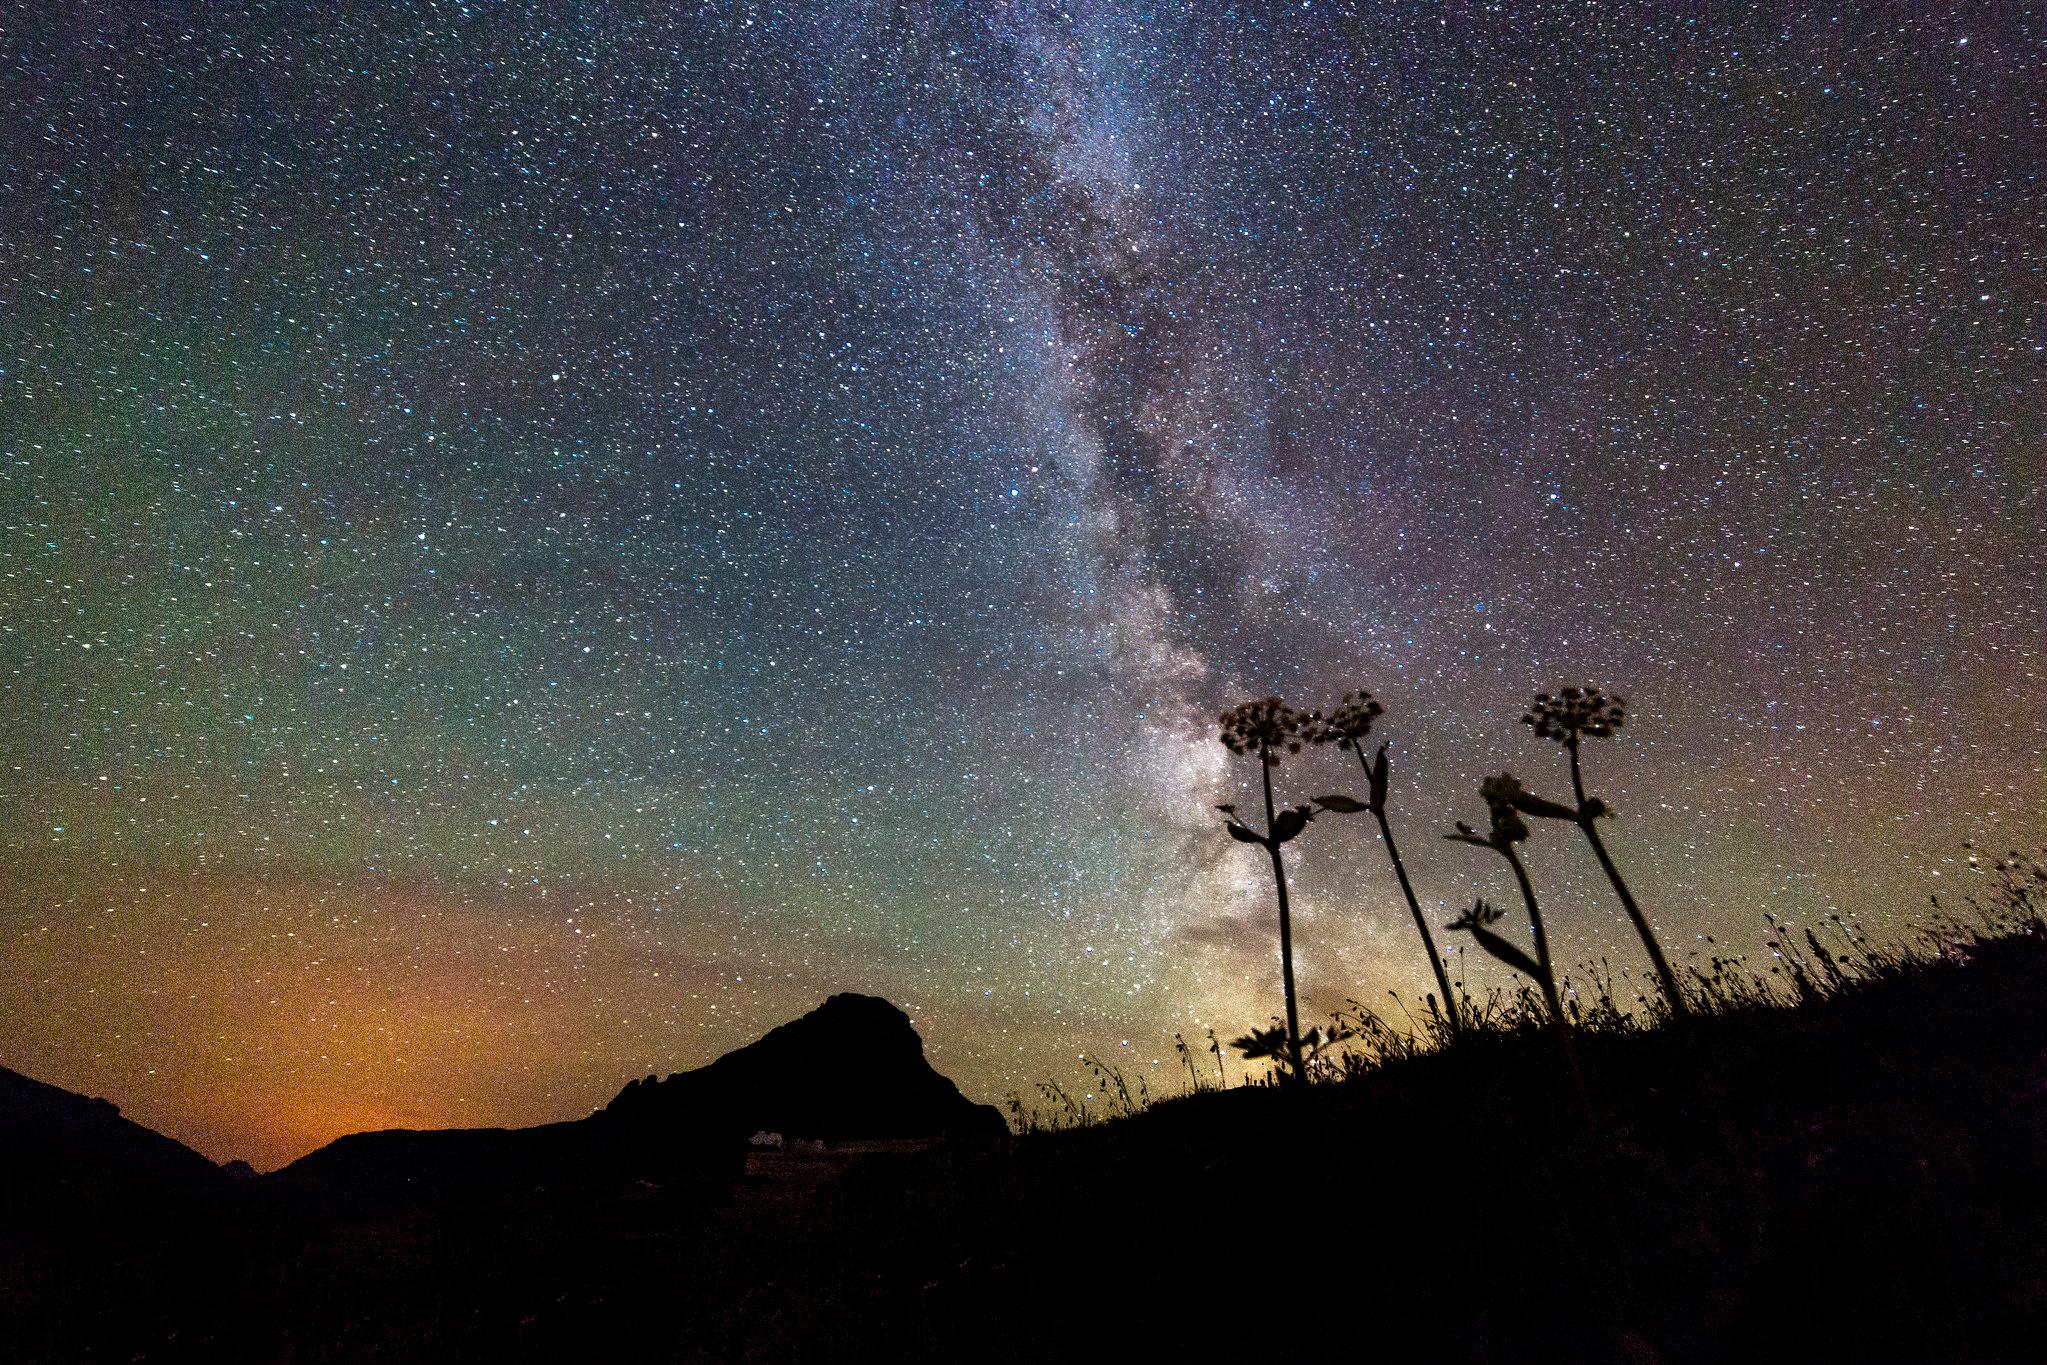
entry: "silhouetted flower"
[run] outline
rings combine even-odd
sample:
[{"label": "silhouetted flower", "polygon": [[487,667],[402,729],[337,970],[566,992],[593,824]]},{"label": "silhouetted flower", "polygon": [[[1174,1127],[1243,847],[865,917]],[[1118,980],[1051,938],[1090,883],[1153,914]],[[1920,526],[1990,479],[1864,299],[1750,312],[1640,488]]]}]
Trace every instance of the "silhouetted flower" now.
[{"label": "silhouetted flower", "polygon": [[1505,796],[1514,809],[1540,816],[1574,819],[1592,849],[1646,950],[1670,1012],[1681,1018],[1689,1012],[1684,992],[1648,921],[1604,845],[1596,822],[1611,812],[1604,801],[1586,793],[1580,742],[1584,737],[1611,738],[1625,723],[1625,701],[1596,687],[1564,687],[1557,694],[1539,693],[1521,720],[1539,737],[1559,743],[1568,753],[1575,811],[1518,790]]},{"label": "silhouetted flower", "polygon": [[1558,693],[1538,692],[1521,722],[1533,728],[1536,735],[1568,746],[1585,736],[1600,738],[1612,737],[1625,722],[1625,700],[1618,696],[1608,696],[1599,687],[1564,687]]},{"label": "silhouetted flower", "polygon": [[1450,929],[1469,933],[1488,955],[1535,980],[1544,998],[1545,1010],[1561,1052],[1571,1072],[1589,1126],[1592,1122],[1590,1105],[1565,1017],[1549,947],[1547,930],[1533,885],[1516,845],[1528,837],[1528,829],[1514,803],[1527,795],[1514,775],[1505,773],[1485,779],[1480,790],[1491,811],[1492,829],[1485,837],[1460,820],[1448,839],[1491,850],[1503,858],[1513,872],[1528,915],[1533,936],[1534,954],[1529,954],[1493,930],[1503,913],[1482,899],[1448,925]]},{"label": "silhouetted flower", "polygon": [[1344,694],[1341,704],[1315,729],[1309,740],[1315,743],[1335,742],[1340,749],[1362,752],[1361,742],[1370,733],[1374,720],[1384,713],[1384,707],[1368,691],[1358,690]]},{"label": "silhouetted flower", "polygon": [[1319,743],[1323,724],[1319,713],[1297,711],[1276,695],[1240,704],[1220,716],[1221,743],[1233,753],[1262,755],[1267,767],[1277,767],[1282,754],[1298,753],[1305,743]]},{"label": "silhouetted flower", "polygon": [[1536,950],[1532,958],[1491,931],[1491,926],[1501,918],[1501,912],[1481,900],[1447,927],[1472,934],[1490,955],[1535,978],[1543,992],[1550,1015],[1561,1031],[1563,1015],[1548,947],[1547,933],[1537,897],[1516,845],[1529,838],[1529,830],[1513,803],[1526,794],[1519,781],[1509,772],[1484,779],[1480,789],[1492,815],[1490,832],[1482,835],[1463,821],[1456,822],[1455,833],[1445,836],[1449,840],[1487,849],[1501,856],[1513,871],[1529,917]]},{"label": "silhouetted flower", "polygon": [[1239,842],[1261,845],[1269,855],[1276,892],[1282,977],[1286,1014],[1283,1032],[1289,1065],[1286,1069],[1289,1079],[1300,1084],[1308,1079],[1303,1059],[1292,955],[1290,906],[1282,845],[1299,836],[1315,816],[1312,804],[1280,809],[1275,803],[1272,774],[1283,753],[1298,753],[1304,744],[1317,742],[1323,724],[1318,713],[1295,710],[1276,695],[1243,703],[1220,715],[1220,740],[1231,753],[1259,758],[1265,822],[1263,832],[1237,818],[1233,805],[1221,805],[1227,835]]},{"label": "silhouetted flower", "polygon": [[1412,888],[1393,835],[1387,811],[1390,772],[1389,745],[1381,742],[1375,755],[1368,757],[1363,744],[1384,707],[1364,689],[1344,693],[1341,704],[1317,727],[1310,740],[1316,743],[1333,742],[1356,756],[1367,778],[1367,797],[1363,800],[1337,792],[1315,798],[1317,808],[1335,814],[1370,813],[1376,818],[1384,846],[1426,952],[1439,989],[1443,1014],[1453,1034],[1461,1032],[1463,1021],[1446,970]]}]

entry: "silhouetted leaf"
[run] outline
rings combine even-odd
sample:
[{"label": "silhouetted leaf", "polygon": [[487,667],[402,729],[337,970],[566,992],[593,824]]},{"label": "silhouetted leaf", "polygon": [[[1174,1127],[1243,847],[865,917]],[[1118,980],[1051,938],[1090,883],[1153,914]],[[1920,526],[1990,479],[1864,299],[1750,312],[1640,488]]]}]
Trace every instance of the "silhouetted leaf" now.
[{"label": "silhouetted leaf", "polygon": [[1262,1030],[1254,1030],[1246,1035],[1231,1040],[1230,1046],[1238,1050],[1242,1055],[1251,1060],[1278,1059],[1285,1055],[1285,1034],[1282,1028],[1275,1027]]},{"label": "silhouetted leaf", "polygon": [[1264,838],[1246,826],[1233,820],[1226,822],[1226,830],[1233,838],[1241,842],[1261,844],[1265,842]]},{"label": "silhouetted leaf", "polygon": [[1569,807],[1521,789],[1510,797],[1513,808],[1523,813],[1538,817],[1574,821],[1578,819],[1578,812]]},{"label": "silhouetted leaf", "polygon": [[1336,813],[1359,813],[1368,810],[1369,806],[1349,796],[1340,794],[1333,794],[1313,797],[1315,804],[1325,810]]},{"label": "silhouetted leaf", "polygon": [[1271,839],[1275,843],[1284,843],[1296,837],[1302,832],[1309,820],[1309,815],[1305,809],[1297,808],[1281,812],[1273,822]]},{"label": "silhouetted leaf", "polygon": [[1385,807],[1390,766],[1387,745],[1383,743],[1378,750],[1373,763],[1369,765],[1370,795],[1370,809],[1383,811]]},{"label": "silhouetted leaf", "polygon": [[1520,948],[1487,928],[1475,924],[1464,926],[1487,953],[1508,966],[1538,981],[1542,979],[1540,969],[1536,961]]}]

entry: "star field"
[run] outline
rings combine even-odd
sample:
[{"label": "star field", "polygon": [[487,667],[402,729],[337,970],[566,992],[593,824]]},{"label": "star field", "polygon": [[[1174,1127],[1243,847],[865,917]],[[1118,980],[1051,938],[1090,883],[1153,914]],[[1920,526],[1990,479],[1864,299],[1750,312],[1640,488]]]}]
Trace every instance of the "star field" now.
[{"label": "star field", "polygon": [[[1214,741],[1216,712],[1267,691],[1313,706],[1364,685],[1386,702],[1396,822],[1426,910],[1446,921],[1496,872],[1436,838],[1502,767],[1553,788],[1557,758],[1515,722],[1538,687],[1593,680],[1630,698],[1630,727],[1587,755],[1617,855],[1674,952],[1760,943],[1763,918],[1845,913],[1892,933],[1965,870],[1962,843],[2040,843],[2047,733],[2041,15],[2026,6],[1801,6],[1708,20],[1689,6],[509,3],[198,7],[94,1],[0,24],[0,616],[0,1063],[96,1094],[214,1155],[274,1164],[359,1127],[532,1122],[582,1113],[634,1075],[693,1066],[842,989],[882,993],[912,1010],[936,1063],[982,1100],[1073,1070],[1080,1050],[1169,1073],[1171,1033],[1257,1024],[1279,1008],[1269,882],[1212,811],[1256,779]],[[1299,964],[1310,1013],[1428,988],[1402,902],[1362,825],[1328,821],[1294,845]],[[1564,961],[1639,951],[1578,840],[1531,844]],[[1292,799],[1357,784],[1333,752],[1279,770]]]}]

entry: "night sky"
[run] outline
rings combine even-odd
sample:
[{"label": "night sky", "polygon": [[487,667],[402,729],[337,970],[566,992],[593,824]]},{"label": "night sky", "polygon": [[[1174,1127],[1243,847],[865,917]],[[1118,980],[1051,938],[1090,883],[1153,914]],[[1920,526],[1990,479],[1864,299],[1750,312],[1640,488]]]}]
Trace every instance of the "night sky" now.
[{"label": "night sky", "polygon": [[[1173,1085],[1172,1033],[1260,1025],[1281,1007],[1264,855],[1223,836],[1216,811],[1256,778],[1214,740],[1219,709],[1269,691],[1312,706],[1364,685],[1387,705],[1395,825],[1434,919],[1504,890],[1498,861],[1436,839],[1503,767],[1544,791],[1567,787],[1558,755],[1517,722],[1537,688],[1595,681],[1629,698],[1629,726],[1587,754],[1615,854],[1674,953],[1761,950],[1764,911],[1902,932],[1933,892],[1966,884],[1964,847],[2038,844],[2047,794],[2043,12],[2033,4],[1797,6],[1374,4],[456,3],[204,5],[91,2],[9,8],[0,53],[0,1063],[93,1094],[209,1153],[270,1166],[359,1127],[535,1122],[586,1113],[634,1075],[694,1066],[843,989],[882,993],[911,1011],[936,1062],[979,1100],[1077,1075],[1083,1050]],[[1292,846],[1306,1012],[1424,991],[1429,975],[1368,821],[1328,819]],[[1581,842],[1549,826],[1527,850],[1567,962],[1605,955],[1640,979],[1640,949]],[[1282,800],[1358,787],[1333,749],[1280,768]],[[1473,989],[1510,984],[1505,968],[1470,962]]]}]

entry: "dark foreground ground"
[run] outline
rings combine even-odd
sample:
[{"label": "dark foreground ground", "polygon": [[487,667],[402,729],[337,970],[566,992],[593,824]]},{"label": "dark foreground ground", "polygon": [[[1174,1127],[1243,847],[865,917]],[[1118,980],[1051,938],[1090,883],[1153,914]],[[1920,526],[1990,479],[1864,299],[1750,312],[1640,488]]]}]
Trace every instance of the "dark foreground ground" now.
[{"label": "dark foreground ground", "polygon": [[8,1360],[695,1361],[1343,1357],[1450,1361],[2043,1360],[2047,1347],[2047,942],[2037,932],[1974,947],[1967,959],[1895,969],[1792,1010],[1735,1009],[1693,1033],[1612,1033],[1582,1040],[1599,1133],[1593,1138],[1540,1033],[1492,1037],[1299,1095],[1254,1089],[1197,1095],[1117,1123],[1005,1142],[756,1157],[745,1170],[622,1185],[567,1174],[554,1188],[346,1199],[279,1180],[246,1181],[183,1205],[128,1201],[90,1216],[17,1223],[0,1241],[0,1357]]}]

